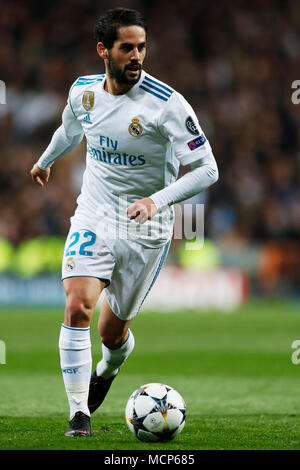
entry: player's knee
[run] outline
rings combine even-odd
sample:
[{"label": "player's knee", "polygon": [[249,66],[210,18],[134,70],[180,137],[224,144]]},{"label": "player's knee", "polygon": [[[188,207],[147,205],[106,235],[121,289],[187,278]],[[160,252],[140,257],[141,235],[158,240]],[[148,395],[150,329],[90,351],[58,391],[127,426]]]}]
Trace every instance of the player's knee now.
[{"label": "player's knee", "polygon": [[91,304],[88,299],[84,299],[71,294],[67,298],[66,305],[65,318],[65,322],[68,326],[75,327],[87,327],[90,323],[93,311],[93,308]]}]

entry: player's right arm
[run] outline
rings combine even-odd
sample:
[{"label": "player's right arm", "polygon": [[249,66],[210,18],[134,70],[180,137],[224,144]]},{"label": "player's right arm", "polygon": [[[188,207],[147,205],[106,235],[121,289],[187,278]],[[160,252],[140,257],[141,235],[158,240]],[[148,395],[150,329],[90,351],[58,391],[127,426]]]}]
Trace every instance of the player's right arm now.
[{"label": "player's right arm", "polygon": [[31,171],[31,176],[34,181],[41,186],[48,182],[50,174],[50,166],[59,158],[74,149],[82,140],[84,133],[80,121],[77,120],[71,108],[70,104],[67,104],[62,115],[62,124],[54,133],[49,145],[39,159],[34,165]]}]

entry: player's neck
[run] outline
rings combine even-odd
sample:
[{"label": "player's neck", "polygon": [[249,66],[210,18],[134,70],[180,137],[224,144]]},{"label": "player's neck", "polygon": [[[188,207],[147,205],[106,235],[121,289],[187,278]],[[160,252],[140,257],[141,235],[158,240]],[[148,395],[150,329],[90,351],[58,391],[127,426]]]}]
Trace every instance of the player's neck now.
[{"label": "player's neck", "polygon": [[119,95],[126,94],[134,85],[125,84],[121,84],[107,74],[106,79],[104,86],[104,90],[109,93],[113,95]]}]

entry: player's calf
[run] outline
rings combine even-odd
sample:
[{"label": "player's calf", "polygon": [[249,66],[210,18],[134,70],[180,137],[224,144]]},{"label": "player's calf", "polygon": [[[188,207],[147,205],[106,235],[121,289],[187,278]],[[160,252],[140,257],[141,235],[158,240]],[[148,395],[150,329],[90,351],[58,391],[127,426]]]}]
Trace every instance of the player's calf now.
[{"label": "player's calf", "polygon": [[63,324],[61,328],[59,341],[60,359],[62,374],[70,408],[70,419],[71,421],[78,411],[88,416],[90,415],[87,404],[92,363],[90,333],[90,328],[79,328],[69,327]]},{"label": "player's calf", "polygon": [[102,343],[102,352],[103,356],[101,361],[97,365],[95,372],[92,374],[90,382],[88,402],[88,406],[90,413],[93,413],[103,402],[110,388],[112,383],[119,371],[121,366],[126,360],[134,348],[134,337],[131,331],[128,328],[128,337],[124,343],[118,349],[110,349]]}]

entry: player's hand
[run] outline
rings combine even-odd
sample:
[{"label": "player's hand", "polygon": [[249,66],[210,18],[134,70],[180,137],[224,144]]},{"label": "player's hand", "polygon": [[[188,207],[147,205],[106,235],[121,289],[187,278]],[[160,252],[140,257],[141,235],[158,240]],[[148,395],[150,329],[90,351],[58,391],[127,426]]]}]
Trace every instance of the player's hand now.
[{"label": "player's hand", "polygon": [[38,184],[42,187],[44,186],[44,184],[48,182],[50,174],[50,168],[48,168],[44,170],[42,169],[35,163],[32,169],[31,170],[31,174],[32,180]]},{"label": "player's hand", "polygon": [[131,221],[133,218],[136,222],[142,224],[153,217],[158,211],[156,206],[152,199],[150,198],[144,198],[130,205],[127,209],[127,213]]}]

